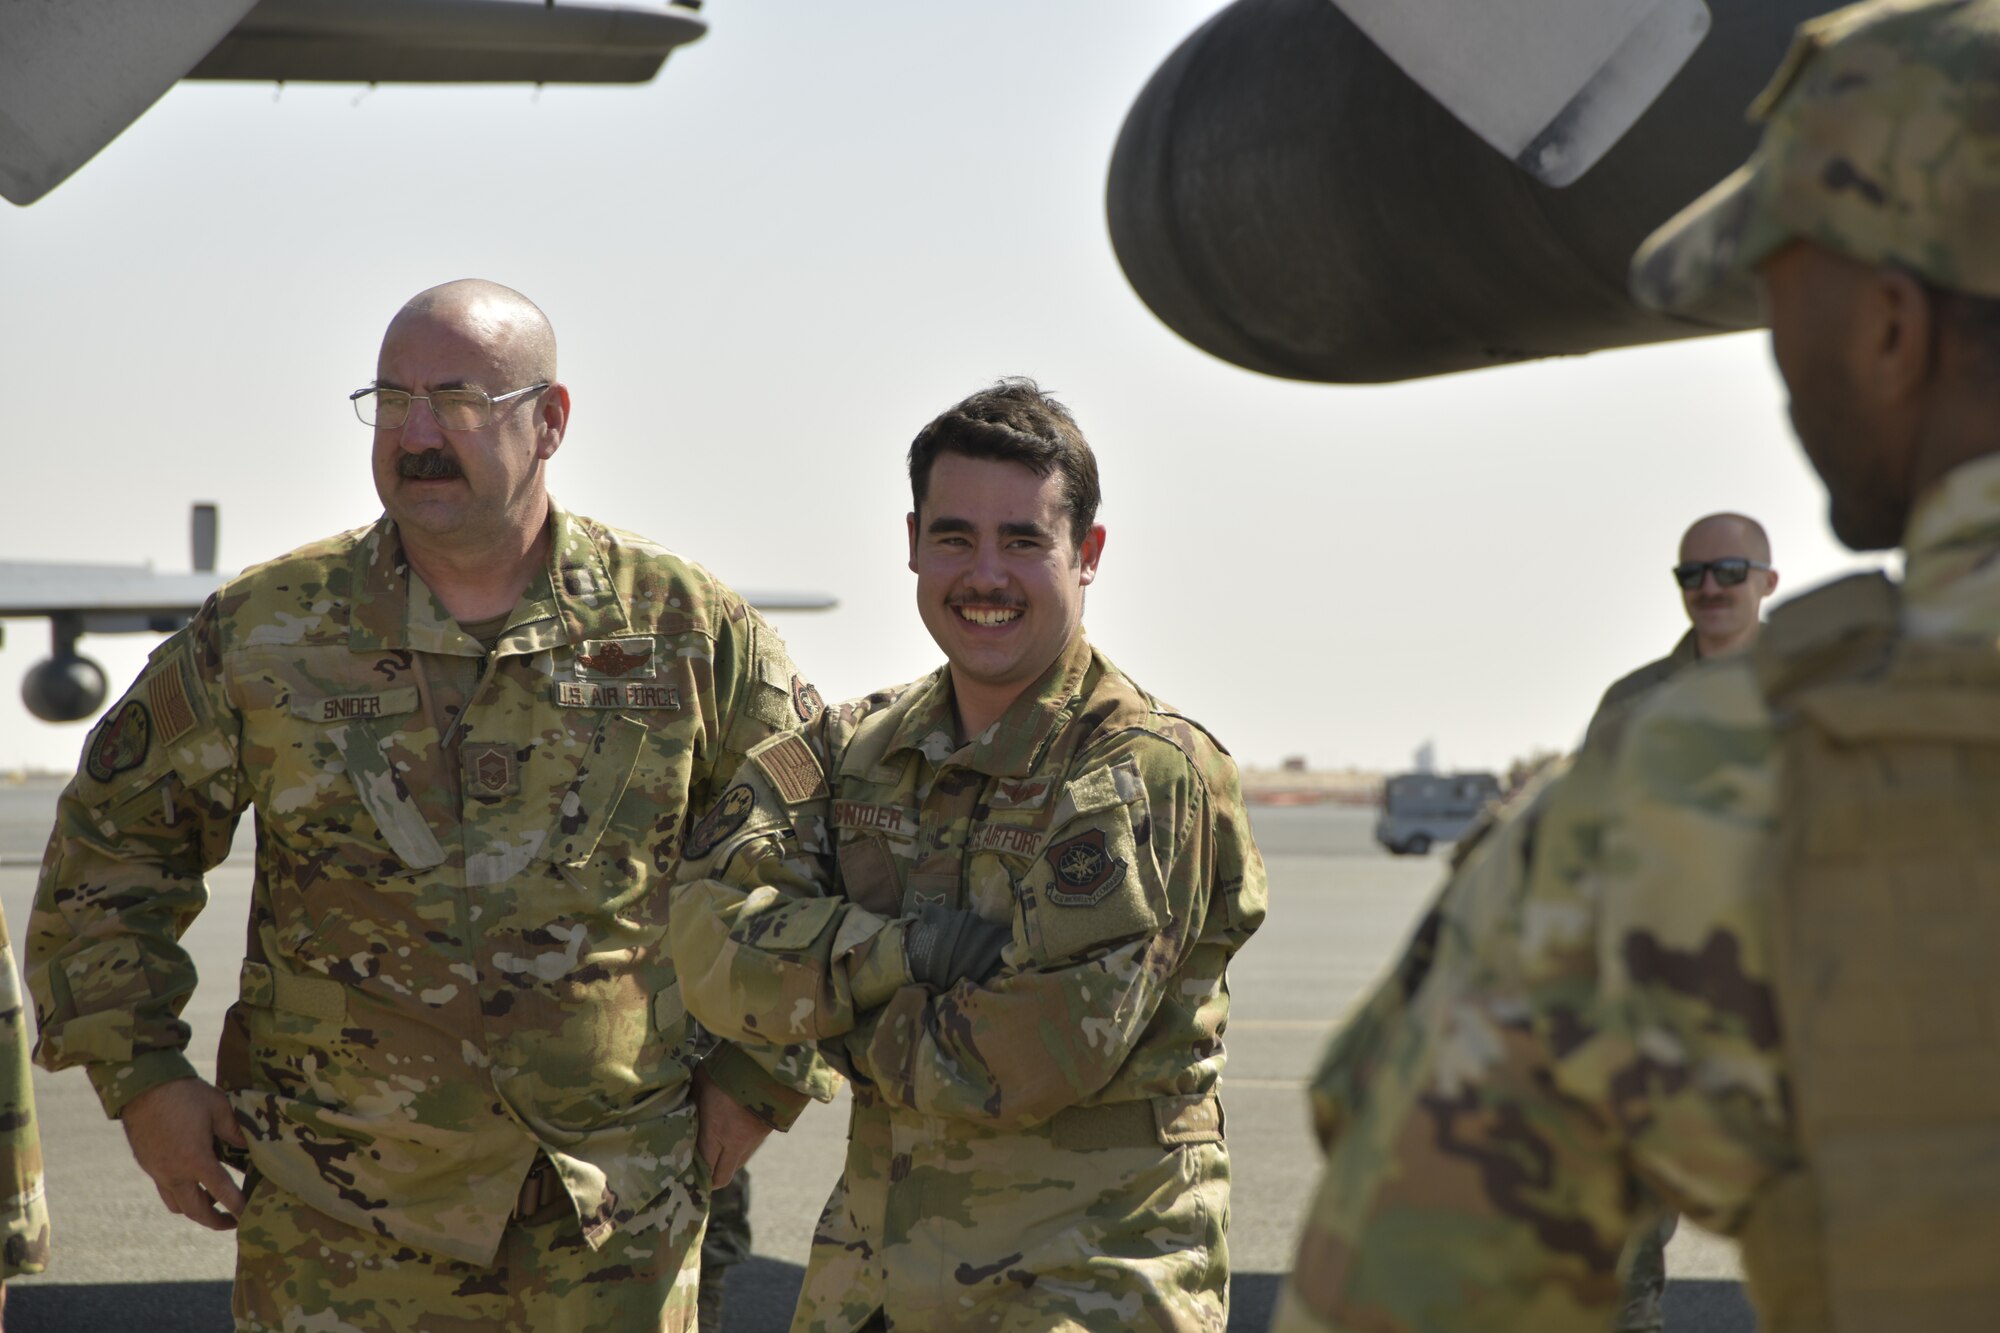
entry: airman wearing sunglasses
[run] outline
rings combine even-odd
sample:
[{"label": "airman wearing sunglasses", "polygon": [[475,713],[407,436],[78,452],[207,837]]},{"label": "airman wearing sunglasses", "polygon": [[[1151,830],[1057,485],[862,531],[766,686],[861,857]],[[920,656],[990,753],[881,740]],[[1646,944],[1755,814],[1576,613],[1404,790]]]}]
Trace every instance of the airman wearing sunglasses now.
[{"label": "airman wearing sunglasses", "polygon": [[[1779,585],[1767,535],[1761,524],[1746,515],[1724,512],[1699,518],[1683,536],[1672,573],[1692,625],[1670,654],[1623,677],[1607,689],[1589,726],[1594,731],[1631,708],[1660,685],[1697,661],[1718,659],[1750,648],[1762,627],[1761,604]],[[1626,1273],[1626,1294],[1616,1333],[1655,1333],[1664,1328],[1665,1248],[1677,1228],[1677,1215],[1670,1213],[1634,1238],[1622,1267]]]},{"label": "airman wearing sunglasses", "polygon": [[1991,1327],[2000,1285],[2000,986],[1992,949],[2000,914],[2000,367],[2000,0],[1878,0],[1810,20],[1754,112],[1762,139],[1746,165],[1657,231],[1634,257],[1632,291],[1643,302],[1712,324],[1766,322],[1801,444],[1828,491],[1833,531],[1854,550],[1903,549],[1906,577],[1852,576],[1806,594],[1776,611],[1749,650],[1675,677],[1587,741],[1575,762],[1468,843],[1401,961],[1331,1048],[1313,1093],[1327,1163],[1274,1331],[1601,1333],[1617,1315],[1620,1252],[1661,1203],[1738,1241],[1761,1328],[1798,1333],[1882,1333]]},{"label": "airman wearing sunglasses", "polygon": [[1632,703],[1695,661],[1722,657],[1749,648],[1761,627],[1761,605],[1779,586],[1766,533],[1757,520],[1735,513],[1716,513],[1697,520],[1681,538],[1679,562],[1671,569],[1691,626],[1668,656],[1647,664],[1612,683],[1601,700],[1591,726],[1610,712]]},{"label": "airman wearing sunglasses", "polygon": [[[237,1236],[236,1328],[692,1330],[695,1256],[709,1195],[764,1134],[831,1086],[809,1052],[712,1043],[688,1020],[664,946],[667,891],[688,807],[712,804],[759,741],[799,728],[819,707],[777,638],[741,600],[696,565],[553,504],[545,474],[571,423],[548,319],[518,292],[471,280],[420,293],[389,324],[373,381],[350,397],[371,438],[382,519],[255,568],[223,585],[97,726],[58,814],[29,930],[28,965],[44,1067],[83,1066],[170,1211]],[[178,938],[207,899],[203,875],[227,855],[239,817],[252,810],[256,832],[247,952],[210,1083],[196,1074],[180,1013],[198,978]],[[220,1158],[248,1166],[240,1188]]]}]

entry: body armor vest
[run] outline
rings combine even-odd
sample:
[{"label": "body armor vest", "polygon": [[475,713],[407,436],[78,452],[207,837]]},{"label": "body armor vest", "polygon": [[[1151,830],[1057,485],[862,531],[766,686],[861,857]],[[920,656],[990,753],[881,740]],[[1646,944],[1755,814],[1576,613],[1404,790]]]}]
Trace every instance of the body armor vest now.
[{"label": "body armor vest", "polygon": [[1745,1261],[1768,1333],[1905,1333],[1990,1327],[2000,1303],[2000,916],[2000,649],[1993,642],[1916,640],[1900,636],[1895,585],[1872,574],[1840,582],[1778,611],[1757,647],[1759,677],[1777,718],[1783,756],[1780,826],[1785,867],[1773,906],[1777,993],[1795,1124],[1804,1164],[1758,1201],[1742,1236]]}]

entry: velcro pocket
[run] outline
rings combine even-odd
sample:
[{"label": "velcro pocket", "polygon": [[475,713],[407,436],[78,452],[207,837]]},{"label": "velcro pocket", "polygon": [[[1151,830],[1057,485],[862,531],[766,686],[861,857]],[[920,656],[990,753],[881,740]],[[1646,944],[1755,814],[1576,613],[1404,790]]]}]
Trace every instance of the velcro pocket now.
[{"label": "velcro pocket", "polygon": [[1041,962],[1053,962],[1079,956],[1100,945],[1157,932],[1167,918],[1165,895],[1149,851],[1136,845],[1130,806],[1119,804],[1063,826],[1048,837],[1039,856],[1021,878],[1017,887],[1024,905],[1030,949]]},{"label": "velcro pocket", "polygon": [[893,916],[901,913],[904,891],[894,855],[883,838],[870,836],[842,839],[837,855],[844,890],[848,898],[870,911],[880,915]]},{"label": "velcro pocket", "polygon": [[604,717],[571,785],[562,795],[556,812],[557,824],[548,843],[550,859],[573,868],[581,867],[590,859],[637,766],[649,729],[646,724],[623,714],[610,713]]},{"label": "velcro pocket", "polygon": [[267,963],[247,959],[242,963],[239,978],[239,996],[244,1004],[270,1008],[336,1023],[346,1020],[346,987],[332,979],[303,976],[273,967]]}]

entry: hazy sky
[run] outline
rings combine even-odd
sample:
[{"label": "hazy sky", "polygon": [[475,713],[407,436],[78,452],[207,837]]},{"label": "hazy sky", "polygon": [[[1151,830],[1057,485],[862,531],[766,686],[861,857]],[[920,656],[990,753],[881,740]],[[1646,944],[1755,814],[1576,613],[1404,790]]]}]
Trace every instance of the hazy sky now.
[{"label": "hazy sky", "polygon": [[[939,660],[915,613],[905,559],[903,449],[928,417],[999,374],[1031,374],[1069,402],[1101,456],[1109,543],[1085,621],[1096,641],[1142,684],[1208,724],[1245,763],[1398,766],[1428,737],[1447,764],[1494,765],[1533,747],[1568,747],[1607,681],[1668,649],[1685,625],[1667,570],[1686,522],[1714,508],[1744,509],[1766,521],[1789,592],[1856,564],[1827,535],[1821,494],[1792,441],[1762,335],[1746,335],[1384,387],[1310,386],[1263,378],[1197,352],[1152,318],[1118,271],[1103,222],[1105,168],[1126,108],[1165,54],[1219,5],[1210,0],[1019,0],[1003,7],[916,0],[715,0],[709,33],[645,88],[448,89],[182,84],[68,183],[31,208],[0,211],[0,360],[10,425],[4,557],[186,564],[189,501],[221,503],[221,564],[235,569],[376,516],[367,444],[343,396],[370,378],[383,324],[408,295],[440,280],[478,274],[521,288],[552,315],[575,410],[550,486],[566,506],[657,538],[739,585],[813,587],[840,597],[838,612],[776,621],[830,700],[921,673]],[[44,726],[12,704],[21,674],[48,651],[45,624],[15,621],[0,657],[0,765],[74,766],[85,728]],[[154,640],[143,636],[84,640],[122,689]]]}]

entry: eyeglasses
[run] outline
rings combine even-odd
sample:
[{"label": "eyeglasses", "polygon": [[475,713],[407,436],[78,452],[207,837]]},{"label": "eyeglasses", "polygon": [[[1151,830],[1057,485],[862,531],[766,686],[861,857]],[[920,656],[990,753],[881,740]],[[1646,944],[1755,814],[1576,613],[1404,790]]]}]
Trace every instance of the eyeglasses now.
[{"label": "eyeglasses", "polygon": [[1672,573],[1679,586],[1685,590],[1695,590],[1701,587],[1706,574],[1712,572],[1718,587],[1731,587],[1743,584],[1751,570],[1771,571],[1771,564],[1735,557],[1703,562],[1686,562],[1673,567]]},{"label": "eyeglasses", "polygon": [[473,430],[489,423],[494,405],[552,387],[550,382],[540,382],[497,396],[490,396],[482,390],[473,388],[439,390],[427,395],[414,395],[402,390],[372,386],[360,388],[349,395],[357,416],[364,425],[386,429],[398,429],[407,422],[413,402],[426,401],[438,426],[447,430]]}]

